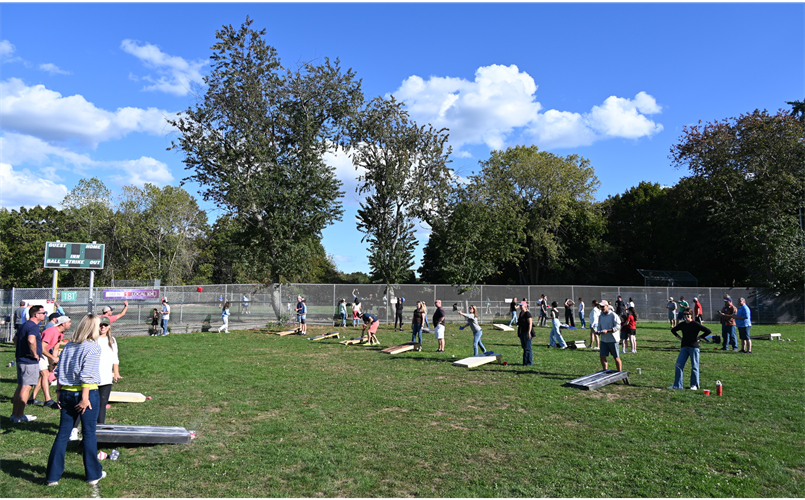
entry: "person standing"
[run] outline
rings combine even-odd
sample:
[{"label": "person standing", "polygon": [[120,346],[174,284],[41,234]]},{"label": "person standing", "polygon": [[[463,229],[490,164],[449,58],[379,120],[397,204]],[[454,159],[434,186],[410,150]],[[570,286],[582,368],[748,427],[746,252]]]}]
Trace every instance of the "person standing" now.
[{"label": "person standing", "polygon": [[561,323],[557,316],[559,315],[558,308],[558,304],[555,300],[551,305],[551,321],[552,325],[549,337],[550,347],[556,347],[562,349],[566,349],[567,345],[560,332],[561,327]]},{"label": "person standing", "polygon": [[672,327],[676,325],[676,319],[677,315],[676,313],[677,309],[677,305],[674,301],[673,297],[669,297],[668,301],[666,306],[667,308],[668,319],[671,326]]},{"label": "person standing", "polygon": [[354,297],[354,301],[352,306],[353,322],[353,327],[357,327],[361,316],[361,310],[360,299]]},{"label": "person standing", "polygon": [[626,353],[626,341],[628,340],[631,345],[631,352],[636,354],[636,312],[634,307],[629,307],[626,312],[626,319],[622,326],[621,336],[624,340],[624,348],[623,352]]},{"label": "person standing", "polygon": [[601,311],[597,320],[597,330],[601,338],[601,342],[600,359],[603,370],[608,370],[608,365],[607,360],[608,354],[612,354],[615,360],[618,371],[623,371],[622,362],[619,356],[617,347],[620,337],[621,321],[620,316],[610,310],[608,301],[602,300],[599,305]]},{"label": "person standing", "polygon": [[694,318],[697,323],[703,324],[703,308],[697,296],[694,300],[693,310],[694,314]]},{"label": "person standing", "polygon": [[14,320],[15,334],[19,331],[20,327],[25,323],[26,301],[20,301],[19,306],[14,312],[13,316]]},{"label": "person standing", "polygon": [[615,303],[615,314],[621,317],[624,315],[625,308],[625,304],[623,300],[622,301],[622,296],[618,295],[616,300]]},{"label": "person standing", "polygon": [[741,342],[741,350],[738,352],[750,354],[752,353],[751,331],[751,311],[744,297],[739,298],[740,307],[734,317]]},{"label": "person standing", "polygon": [[591,349],[596,350],[600,350],[600,338],[597,333],[597,322],[600,314],[600,310],[598,306],[598,301],[594,299],[591,304],[591,308],[589,316],[590,320],[590,345]]},{"label": "person standing", "polygon": [[[50,384],[50,374],[53,370],[58,362],[58,345],[64,337],[64,332],[68,330],[71,326],[71,321],[69,317],[65,316],[61,316],[56,319],[53,325],[45,329],[41,334],[42,342],[42,356],[39,361],[39,369],[40,371],[39,384],[34,388],[32,398],[35,405],[40,404],[53,409],[58,409],[58,403],[51,398],[49,390]],[[45,403],[36,400],[37,394],[41,388],[45,398]]]},{"label": "person standing", "polygon": [[222,309],[222,324],[218,330],[219,334],[223,329],[225,333],[229,333],[228,327],[230,314],[230,302],[226,301]]},{"label": "person standing", "polygon": [[724,307],[720,312],[722,327],[722,351],[733,350],[738,352],[736,333],[736,322],[733,316],[737,313],[737,309],[733,304],[731,297],[725,295],[724,303]]},{"label": "person standing", "polygon": [[114,308],[110,306],[103,306],[101,316],[109,317],[110,321],[110,324],[112,324],[121,318],[126,314],[128,307],[128,302],[126,299],[124,302],[124,307],[120,314],[116,315],[113,315]]},{"label": "person standing", "polygon": [[678,303],[677,318],[677,325],[683,321],[683,317],[684,311],[690,309],[689,303],[686,301],[684,296],[680,296],[680,299]]},{"label": "person standing", "polygon": [[473,334],[473,356],[478,356],[480,347],[482,353],[486,353],[486,349],[481,341],[482,331],[478,319],[477,308],[472,304],[469,308],[469,314],[463,313],[459,308],[457,311],[461,316],[465,317],[467,321],[467,324],[458,328],[462,331],[466,326],[470,327]]},{"label": "person standing", "polygon": [[[708,328],[693,321],[693,313],[688,309],[683,314],[683,321],[671,329],[671,332],[682,341],[680,351],[675,366],[675,375],[674,384],[667,389],[683,389],[682,381],[684,368],[688,358],[691,360],[690,390],[697,390],[700,384],[699,379],[699,362],[700,346],[699,341],[703,339],[712,332]],[[682,337],[676,332],[682,331]]]},{"label": "person standing", "polygon": [[307,331],[306,322],[306,316],[307,310],[306,299],[298,296],[298,301],[296,309],[297,317],[297,322],[299,326],[301,336],[302,335],[306,335],[306,329]]},{"label": "person standing", "polygon": [[113,384],[122,378],[119,373],[119,355],[118,344],[112,333],[111,323],[108,318],[101,317],[99,323],[99,336],[97,342],[101,351],[99,363],[99,370],[100,382],[98,386],[98,391],[100,400],[98,418],[97,422],[100,424],[105,424],[106,408],[111,392]]},{"label": "person standing", "polygon": [[341,299],[339,303],[339,313],[341,317],[341,327],[345,327],[346,325],[346,320],[347,314],[346,307],[346,303],[345,299]]},{"label": "person standing", "polygon": [[32,387],[36,386],[39,381],[39,361],[42,356],[42,341],[39,329],[39,324],[47,313],[41,305],[33,305],[28,311],[30,319],[21,325],[15,338],[16,346],[17,386],[12,399],[12,413],[10,417],[11,423],[23,423],[36,420],[37,416],[25,415],[24,412]]},{"label": "person standing", "polygon": [[242,297],[243,310],[244,314],[250,314],[250,300],[246,294],[243,294]]},{"label": "person standing", "polygon": [[629,308],[634,308],[635,306],[633,299],[630,297],[626,305],[627,311],[628,309]]},{"label": "person standing", "polygon": [[57,486],[64,471],[66,448],[75,420],[80,419],[83,430],[83,461],[87,482],[93,486],[106,476],[98,458],[96,431],[100,407],[100,398],[97,385],[101,383],[99,367],[101,354],[101,349],[98,343],[100,318],[91,313],[83,317],[71,339],[62,351],[56,371],[58,379],[59,403],[61,409],[59,429],[50,452],[47,465],[46,478],[48,486]]},{"label": "person standing", "polygon": [[548,297],[542,294],[542,302],[540,305],[539,322],[539,326],[545,326],[547,321],[548,315]]},{"label": "person standing", "polygon": [[585,317],[585,306],[583,300],[583,298],[579,297],[578,300],[578,313],[580,321],[581,328],[586,328]]},{"label": "person standing", "polygon": [[159,309],[153,307],[151,314],[151,328],[149,332],[149,336],[155,336],[159,335],[158,327],[159,327],[161,315]]},{"label": "person standing", "polygon": [[403,299],[401,297],[397,297],[395,305],[395,314],[394,331],[397,331],[397,325],[399,322],[399,331],[402,332],[403,330]]},{"label": "person standing", "polygon": [[528,310],[528,305],[521,304],[521,311],[518,320],[518,336],[520,340],[523,351],[523,366],[532,366],[533,364],[532,340],[534,336],[534,331],[533,316]]},{"label": "person standing", "polygon": [[169,334],[168,325],[171,310],[170,306],[166,297],[163,297],[162,302],[162,309],[160,312],[161,316],[162,330],[162,336],[166,336]]},{"label": "person standing", "polygon": [[566,298],[564,305],[565,309],[565,323],[571,326],[575,327],[574,317],[573,312],[573,306],[576,304],[570,298]]},{"label": "person standing", "polygon": [[513,297],[510,303],[510,312],[511,318],[509,326],[517,325],[518,321],[517,302],[517,297]]},{"label": "person standing", "polygon": [[433,316],[432,320],[435,330],[435,337],[438,343],[438,347],[436,352],[444,352],[445,348],[445,339],[446,317],[445,312],[442,307],[442,301],[438,298],[435,302],[436,310]]},{"label": "person standing", "polygon": [[423,304],[421,301],[418,301],[416,305],[416,309],[414,310],[412,322],[412,338],[411,342],[422,344],[422,329],[424,321],[425,315]]}]

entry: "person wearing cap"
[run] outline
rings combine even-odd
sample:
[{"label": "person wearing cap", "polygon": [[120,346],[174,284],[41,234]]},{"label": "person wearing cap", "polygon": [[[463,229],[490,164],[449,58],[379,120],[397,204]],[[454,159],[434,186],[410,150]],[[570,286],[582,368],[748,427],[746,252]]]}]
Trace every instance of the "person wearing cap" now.
[{"label": "person wearing cap", "polygon": [[[712,332],[708,328],[693,321],[693,314],[690,309],[683,310],[683,321],[671,329],[671,332],[682,341],[680,351],[675,366],[675,375],[674,384],[667,389],[683,389],[683,371],[688,358],[691,360],[690,390],[697,390],[700,384],[699,379],[699,362],[700,346],[699,341],[703,339]],[[682,337],[676,332],[682,331]]]},{"label": "person wearing cap", "polygon": [[15,338],[16,350],[17,381],[18,385],[12,399],[12,414],[9,419],[11,423],[21,423],[36,420],[36,416],[23,414],[32,387],[38,385],[39,375],[39,360],[42,356],[42,343],[39,325],[47,313],[41,305],[32,305],[28,312],[31,317],[20,328]]},{"label": "person wearing cap", "polygon": [[124,307],[120,314],[116,315],[112,315],[114,308],[108,305],[103,307],[101,315],[110,318],[110,324],[115,322],[126,314],[128,307],[128,303],[127,299],[124,303]]},{"label": "person wearing cap", "polygon": [[[39,361],[39,368],[40,372],[38,385],[34,387],[32,398],[35,405],[42,405],[54,409],[59,409],[58,404],[51,398],[49,390],[50,384],[49,380],[50,374],[58,363],[58,345],[64,337],[64,332],[68,330],[71,326],[71,319],[67,316],[59,316],[54,321],[53,325],[46,328],[41,334],[42,342],[42,356]],[[44,403],[36,399],[38,393],[41,388],[45,398]]]},{"label": "person wearing cap", "polygon": [[162,303],[162,309],[160,312],[161,316],[162,332],[161,336],[165,336],[169,334],[168,328],[168,324],[170,316],[170,307],[167,298],[163,296]]},{"label": "person wearing cap", "polygon": [[698,298],[695,296],[693,306],[694,320],[701,325],[703,322],[703,308]]},{"label": "person wearing cap", "polygon": [[47,323],[44,324],[43,331],[54,326],[56,325],[56,319],[61,316],[63,315],[57,312],[55,312],[50,314],[47,318]]},{"label": "person wearing cap", "polygon": [[733,304],[731,298],[727,295],[724,299],[724,307],[719,313],[721,317],[722,331],[722,351],[733,350],[738,352],[736,332],[736,322],[734,316],[737,312],[737,308]]},{"label": "person wearing cap", "polygon": [[676,326],[676,318],[677,304],[674,300],[673,297],[669,297],[667,305],[668,317],[669,322],[671,327]]},{"label": "person wearing cap", "polygon": [[597,330],[601,338],[600,360],[603,369],[607,371],[608,367],[607,359],[608,354],[612,354],[615,359],[618,371],[623,371],[622,362],[619,356],[617,347],[620,339],[621,320],[619,316],[610,310],[608,301],[602,300],[599,304],[600,313],[597,322]]}]

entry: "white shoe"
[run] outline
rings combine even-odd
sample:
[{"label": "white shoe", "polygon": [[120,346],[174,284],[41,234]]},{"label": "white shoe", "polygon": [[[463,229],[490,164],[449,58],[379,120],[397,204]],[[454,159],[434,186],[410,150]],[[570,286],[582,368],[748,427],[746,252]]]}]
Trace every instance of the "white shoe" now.
[{"label": "white shoe", "polygon": [[95,480],[89,481],[87,481],[88,484],[93,485],[97,485],[100,480],[105,478],[107,474],[106,475],[106,471],[102,471],[102,476],[99,478]]},{"label": "white shoe", "polygon": [[699,389],[698,388],[697,386],[691,386],[690,389],[691,390],[695,391]]},{"label": "white shoe", "polygon": [[78,430],[77,428],[73,428],[71,431],[70,438],[69,436],[69,441],[78,441],[80,440]]}]

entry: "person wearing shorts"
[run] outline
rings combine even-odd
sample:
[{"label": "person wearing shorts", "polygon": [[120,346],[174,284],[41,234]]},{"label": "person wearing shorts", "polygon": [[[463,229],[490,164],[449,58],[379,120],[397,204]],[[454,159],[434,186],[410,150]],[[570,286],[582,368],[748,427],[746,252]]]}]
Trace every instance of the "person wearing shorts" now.
[{"label": "person wearing shorts", "polygon": [[667,308],[668,319],[671,327],[676,326],[676,315],[677,305],[675,301],[674,303],[673,297],[669,297],[668,301],[666,306]]},{"label": "person wearing shorts", "polygon": [[297,321],[301,334],[302,335],[306,335],[306,313],[307,311],[306,300],[298,296],[298,301],[296,309],[297,317]]},{"label": "person wearing shorts", "polygon": [[602,300],[599,304],[600,313],[597,322],[597,330],[599,335],[601,335],[600,359],[601,365],[604,370],[608,369],[607,357],[611,354],[615,359],[618,371],[622,371],[622,361],[619,356],[617,347],[620,337],[621,322],[620,317],[610,310],[608,301]]},{"label": "person wearing shorts", "polygon": [[368,327],[368,344],[371,345],[379,344],[379,340],[376,336],[376,333],[379,327],[379,319],[375,316],[369,313],[364,313],[361,317],[364,322],[364,328]]},{"label": "person wearing shorts", "polygon": [[739,301],[740,305],[737,312],[733,317],[737,325],[740,341],[741,339],[741,348],[740,353],[752,354],[751,331],[751,311],[744,297],[740,297]]},{"label": "person wearing shorts", "polygon": [[438,343],[438,347],[436,352],[444,352],[445,348],[445,325],[446,327],[445,318],[446,316],[440,298],[435,301],[436,310],[433,316],[432,321],[435,328],[435,337]]},{"label": "person wearing shorts", "polygon": [[10,423],[22,423],[36,420],[36,416],[23,414],[32,388],[38,384],[40,374],[39,361],[42,356],[42,344],[39,325],[47,313],[41,305],[34,305],[28,310],[29,319],[22,324],[15,338],[16,344],[17,387],[12,399],[12,413],[10,417]]}]

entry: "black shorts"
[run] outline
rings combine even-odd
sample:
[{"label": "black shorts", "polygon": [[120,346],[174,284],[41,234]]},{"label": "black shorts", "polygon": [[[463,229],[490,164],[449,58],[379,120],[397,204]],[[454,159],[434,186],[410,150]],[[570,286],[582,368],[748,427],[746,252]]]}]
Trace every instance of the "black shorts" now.
[{"label": "black shorts", "polygon": [[636,334],[636,329],[622,328],[621,333],[623,334],[621,335],[622,341],[625,338]]}]

